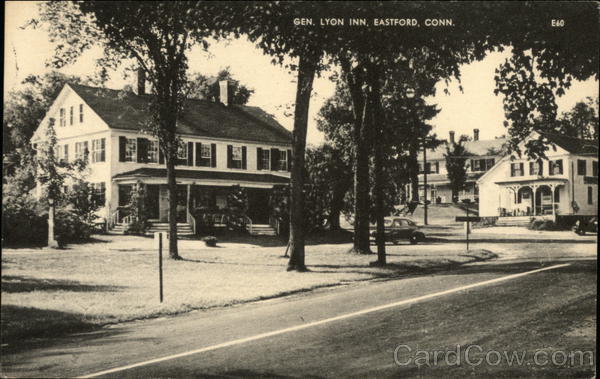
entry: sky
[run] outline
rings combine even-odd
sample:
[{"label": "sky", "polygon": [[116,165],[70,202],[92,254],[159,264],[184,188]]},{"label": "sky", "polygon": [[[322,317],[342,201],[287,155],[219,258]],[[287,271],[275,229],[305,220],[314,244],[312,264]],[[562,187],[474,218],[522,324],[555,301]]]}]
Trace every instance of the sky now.
[{"label": "sky", "polygon": [[[211,41],[208,54],[199,48],[193,48],[188,55],[190,72],[198,72],[207,75],[214,75],[220,70],[228,67],[234,78],[255,91],[248,104],[258,106],[275,117],[282,125],[291,130],[293,124],[290,109],[294,101],[296,86],[296,74],[271,63],[271,57],[265,55],[249,41],[242,39],[229,41]],[[436,96],[427,99],[430,104],[436,104],[441,111],[430,123],[439,137],[445,138],[450,130],[456,131],[457,135],[463,134],[472,135],[475,128],[480,129],[480,139],[490,139],[505,134],[502,97],[494,95],[494,70],[509,56],[509,52],[488,54],[484,60],[461,67],[461,82],[463,93],[459,90],[457,81],[451,81],[448,87],[449,95],[444,94],[445,83],[438,83]],[[32,74],[42,74],[50,70],[45,64],[53,55],[53,48],[44,29],[21,28],[29,19],[37,15],[37,2],[10,2],[5,3],[4,86],[4,96],[8,96],[9,91],[18,87],[24,78]],[[323,135],[317,130],[315,118],[324,101],[334,94],[335,84],[329,79],[330,73],[326,73],[315,79],[313,95],[311,99],[307,140],[309,144],[317,145],[323,142]],[[598,82],[591,79],[584,82],[576,82],[557,102],[560,112],[568,111],[575,103],[589,96],[598,97]],[[79,61],[60,70],[65,73],[85,77],[94,73],[94,59],[100,57],[100,51],[96,50],[84,54]],[[106,86],[120,90],[125,84],[133,84],[133,78],[123,79],[122,74],[116,72]]]}]

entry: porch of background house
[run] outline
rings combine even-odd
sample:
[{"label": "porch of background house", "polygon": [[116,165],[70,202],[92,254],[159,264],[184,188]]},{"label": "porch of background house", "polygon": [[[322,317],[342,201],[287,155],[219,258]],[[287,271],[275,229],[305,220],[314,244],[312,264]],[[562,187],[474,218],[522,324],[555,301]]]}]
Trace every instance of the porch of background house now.
[{"label": "porch of background house", "polygon": [[541,219],[549,219],[555,221],[557,216],[560,212],[561,205],[568,200],[566,190],[565,183],[561,182],[551,182],[547,183],[536,183],[504,184],[500,186],[499,197],[498,220],[497,225],[525,225],[529,223],[532,218]]},{"label": "porch of background house", "polygon": [[[193,184],[177,184],[177,218],[179,235],[194,235],[200,233],[209,232],[234,226],[246,229],[250,234],[273,235],[277,233],[278,222],[270,216],[271,189],[265,188],[245,188],[248,199],[248,207],[244,215],[235,215],[228,198],[232,193],[232,186],[205,186]],[[148,233],[160,231],[168,231],[168,207],[169,201],[167,185],[159,184],[145,184],[145,203],[151,225]],[[136,184],[118,184],[118,207],[111,217],[111,226],[114,231],[122,231],[126,229],[128,224],[133,222],[129,206]]]}]

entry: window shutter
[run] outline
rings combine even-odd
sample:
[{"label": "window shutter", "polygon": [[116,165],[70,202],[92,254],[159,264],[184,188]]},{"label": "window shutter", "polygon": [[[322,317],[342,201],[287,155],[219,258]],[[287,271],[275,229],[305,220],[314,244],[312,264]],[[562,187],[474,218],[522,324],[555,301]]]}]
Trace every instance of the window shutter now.
[{"label": "window shutter", "polygon": [[242,169],[247,169],[247,150],[246,146],[242,146]]},{"label": "window shutter", "polygon": [[187,147],[188,152],[187,161],[187,165],[189,166],[193,166],[194,162],[193,159],[194,155],[193,153],[194,147],[194,143],[192,142],[188,142]]},{"label": "window shutter", "polygon": [[88,141],[84,141],[83,143],[84,149],[84,161],[87,162],[89,158],[89,152]]},{"label": "window shutter", "polygon": [[137,162],[140,163],[146,163],[147,161],[148,156],[147,151],[147,144],[148,140],[144,138],[137,138]]},{"label": "window shutter", "polygon": [[164,164],[165,162],[164,152],[163,151],[161,147],[159,145],[159,164]]},{"label": "window shutter", "polygon": [[436,174],[439,173],[439,162],[436,161],[435,164],[435,168],[436,166],[435,172]]},{"label": "window shutter", "polygon": [[232,168],[232,152],[233,146],[231,145],[227,145],[227,168]]},{"label": "window shutter", "polygon": [[70,145],[66,144],[64,146],[64,157],[66,162],[70,161],[69,160],[69,146]]},{"label": "window shutter", "polygon": [[278,170],[279,158],[279,151],[278,149],[272,148],[271,151],[271,170],[274,171]]},{"label": "window shutter", "polygon": [[211,145],[211,167],[216,168],[217,166],[217,148],[215,143],[214,143],[212,144]]},{"label": "window shutter", "polygon": [[530,175],[534,175],[534,164],[536,163],[532,162],[529,162],[529,173]]},{"label": "window shutter", "polygon": [[257,150],[257,170],[261,170],[263,169],[262,164],[262,148],[258,147]]},{"label": "window shutter", "polygon": [[538,168],[539,170],[538,175],[543,176],[543,162],[544,161],[540,160],[538,162]]},{"label": "window shutter", "polygon": [[122,136],[119,136],[119,162],[123,162],[125,161],[126,151],[126,137]]},{"label": "window shutter", "polygon": [[201,166],[201,143],[197,142],[198,143],[195,143],[196,148],[195,163],[196,166]]},{"label": "window shutter", "polygon": [[524,163],[522,162],[520,163],[519,164],[520,172],[520,176],[523,176],[524,174]]},{"label": "window shutter", "polygon": [[287,171],[291,171],[292,167],[292,150],[288,149],[287,152]]}]

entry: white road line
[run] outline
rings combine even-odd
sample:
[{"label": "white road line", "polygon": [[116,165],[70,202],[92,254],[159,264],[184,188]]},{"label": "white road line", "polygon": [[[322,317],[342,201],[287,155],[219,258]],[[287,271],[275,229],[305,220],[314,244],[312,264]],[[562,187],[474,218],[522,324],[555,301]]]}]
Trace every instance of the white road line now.
[{"label": "white road line", "polygon": [[358,316],[382,310],[399,306],[418,302],[478,287],[514,279],[531,274],[563,267],[571,265],[567,263],[543,268],[484,281],[439,292],[400,301],[366,309],[321,320],[295,326],[256,335],[202,348],[150,360],[144,361],[129,365],[114,368],[86,375],[78,378],[91,378],[114,373],[134,368],[162,362],[231,346],[237,345],[270,337],[300,330],[328,323]]}]

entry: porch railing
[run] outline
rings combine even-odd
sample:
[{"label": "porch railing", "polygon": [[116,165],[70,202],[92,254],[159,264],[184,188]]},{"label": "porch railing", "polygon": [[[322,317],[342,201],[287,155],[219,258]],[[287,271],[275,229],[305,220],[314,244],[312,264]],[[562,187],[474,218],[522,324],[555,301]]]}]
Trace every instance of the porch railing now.
[{"label": "porch railing", "polygon": [[109,222],[109,228],[113,228],[115,225],[119,223],[119,209],[117,209],[110,215]]},{"label": "porch railing", "polygon": [[194,235],[196,235],[196,222],[195,218],[189,210],[189,209],[186,210],[187,214],[187,219],[192,229]]},{"label": "porch railing", "polygon": [[253,231],[253,229],[252,220],[247,216],[243,216],[243,219],[246,226],[246,228],[251,235]]}]

